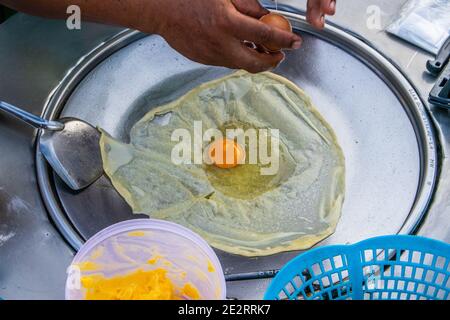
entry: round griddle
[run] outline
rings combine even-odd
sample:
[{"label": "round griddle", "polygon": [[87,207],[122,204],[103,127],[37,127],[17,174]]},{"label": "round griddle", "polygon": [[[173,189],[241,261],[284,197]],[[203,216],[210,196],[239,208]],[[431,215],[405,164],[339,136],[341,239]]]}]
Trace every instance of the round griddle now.
[{"label": "round griddle", "polygon": [[[346,196],[341,219],[335,233],[316,246],[352,243],[374,236],[392,234],[413,234],[423,218],[434,189],[436,174],[436,146],[431,124],[424,106],[410,83],[392,63],[376,50],[357,37],[336,27],[328,26],[322,31],[313,30],[300,15],[285,14],[291,21],[296,32],[303,34],[304,42],[300,50],[287,52],[286,60],[274,72],[288,78],[307,92],[320,112],[334,129],[346,158]],[[127,142],[130,129],[137,120],[154,107],[170,102],[202,83],[229,74],[232,70],[201,65],[188,60],[172,49],[161,37],[153,35],[148,36],[132,31],[125,31],[101,45],[79,62],[64,79],[49,102],[44,114],[45,118],[76,117],[102,128],[117,138]],[[53,174],[37,149],[37,174],[41,191],[48,210],[56,225],[70,244],[76,249],[88,238],[101,229],[119,221],[142,217],[131,213],[131,209],[116,192],[107,178],[103,177],[82,192],[72,192]],[[262,258],[246,258],[217,251],[226,274],[234,274],[277,269],[300,252],[290,252]]]}]

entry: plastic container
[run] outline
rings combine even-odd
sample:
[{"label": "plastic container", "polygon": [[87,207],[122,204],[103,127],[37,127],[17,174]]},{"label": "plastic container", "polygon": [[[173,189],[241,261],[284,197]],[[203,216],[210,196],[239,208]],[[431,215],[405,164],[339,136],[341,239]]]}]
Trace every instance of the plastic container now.
[{"label": "plastic container", "polygon": [[199,291],[201,299],[226,299],[226,286],[222,268],[216,255],[210,246],[198,235],[186,228],[174,223],[153,219],[136,219],[115,224],[101,231],[88,240],[77,253],[68,271],[65,297],[69,300],[80,300],[85,298],[86,290],[81,283],[81,277],[100,273],[107,278],[131,273],[140,269],[149,270],[160,268],[165,269],[170,280],[178,287],[183,287],[186,283],[190,283]]},{"label": "plastic container", "polygon": [[265,299],[319,300],[347,300],[351,299],[360,300],[364,299],[369,300],[450,300],[450,245],[439,241],[415,236],[404,236],[398,235],[373,238],[352,245],[336,246],[327,246],[311,250],[293,259],[278,273],[271,283],[265,295]]},{"label": "plastic container", "polygon": [[410,0],[405,2],[394,21],[387,27],[387,31],[427,51],[436,55],[447,39],[450,35],[450,2],[447,0]]}]

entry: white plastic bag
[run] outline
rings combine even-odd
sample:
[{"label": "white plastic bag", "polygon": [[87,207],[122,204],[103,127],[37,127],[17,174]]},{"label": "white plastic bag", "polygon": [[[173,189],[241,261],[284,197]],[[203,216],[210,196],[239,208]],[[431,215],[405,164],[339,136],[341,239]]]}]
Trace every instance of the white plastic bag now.
[{"label": "white plastic bag", "polygon": [[398,17],[387,27],[387,31],[421,48],[434,54],[437,54],[440,48],[450,34],[450,0],[409,0],[404,5],[399,13]]}]

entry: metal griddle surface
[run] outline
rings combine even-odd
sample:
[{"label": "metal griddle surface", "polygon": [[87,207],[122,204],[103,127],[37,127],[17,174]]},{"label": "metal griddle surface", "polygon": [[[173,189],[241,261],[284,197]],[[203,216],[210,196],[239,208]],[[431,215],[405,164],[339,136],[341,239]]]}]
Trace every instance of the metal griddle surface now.
[{"label": "metal griddle surface", "polygon": [[[301,50],[289,52],[285,61],[275,72],[293,81],[307,92],[320,112],[334,129],[346,156],[346,196],[341,219],[335,233],[317,245],[351,243],[379,235],[411,232],[422,216],[424,203],[431,194],[431,190],[422,190],[432,183],[428,160],[431,156],[422,142],[428,140],[423,120],[415,112],[415,106],[407,102],[393,89],[389,79],[368,61],[356,56],[344,47],[335,43],[327,34],[304,34],[304,44]],[[222,68],[208,67],[191,62],[174,51],[159,36],[148,36],[132,43],[103,60],[78,84],[63,107],[60,116],[73,116],[103,128],[115,137],[127,141],[129,131],[133,124],[152,108],[175,99],[203,82],[220,77],[231,71]],[[56,177],[54,186],[60,207],[82,239],[87,239],[101,229],[121,220],[138,218],[112,187],[107,178],[103,177],[84,191],[76,193],[69,190]],[[226,274],[230,274],[277,269],[299,253],[293,252],[258,258],[247,258],[218,252]],[[39,177],[52,180],[53,175]],[[296,25],[304,26],[299,20]]]}]

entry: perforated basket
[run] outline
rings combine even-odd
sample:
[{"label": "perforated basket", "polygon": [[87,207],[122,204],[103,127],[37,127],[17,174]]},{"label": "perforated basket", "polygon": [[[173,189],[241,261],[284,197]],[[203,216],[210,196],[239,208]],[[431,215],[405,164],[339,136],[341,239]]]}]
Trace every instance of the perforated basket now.
[{"label": "perforated basket", "polygon": [[450,300],[450,294],[450,245],[435,240],[414,236],[402,236],[398,235],[373,238],[351,245],[327,246],[311,250],[293,259],[279,272],[270,285],[264,297],[269,300],[275,299],[310,300],[324,299],[329,300],[428,300]]}]

